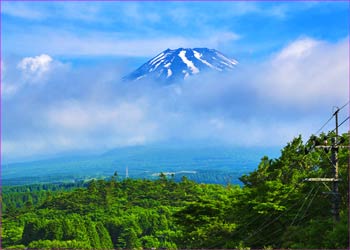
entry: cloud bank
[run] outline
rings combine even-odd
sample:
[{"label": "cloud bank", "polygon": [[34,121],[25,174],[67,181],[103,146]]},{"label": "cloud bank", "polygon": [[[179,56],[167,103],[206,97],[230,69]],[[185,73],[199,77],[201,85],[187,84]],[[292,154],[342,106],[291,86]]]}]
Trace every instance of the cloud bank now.
[{"label": "cloud bank", "polygon": [[[184,82],[166,86],[151,82],[121,82],[121,65],[107,64],[76,68],[66,63],[60,62],[49,55],[44,55],[4,61],[2,90],[3,94],[3,136],[2,146],[4,159],[14,161],[24,157],[55,154],[64,152],[87,151],[101,152],[116,147],[162,143],[214,143],[238,146],[280,146],[299,134],[307,136],[316,131],[331,114],[333,106],[344,104],[348,98],[348,50],[347,39],[332,43],[304,37],[291,43],[264,61],[253,65],[240,65],[232,73],[224,75],[208,74],[190,78]],[[345,112],[340,120],[349,114]]]}]

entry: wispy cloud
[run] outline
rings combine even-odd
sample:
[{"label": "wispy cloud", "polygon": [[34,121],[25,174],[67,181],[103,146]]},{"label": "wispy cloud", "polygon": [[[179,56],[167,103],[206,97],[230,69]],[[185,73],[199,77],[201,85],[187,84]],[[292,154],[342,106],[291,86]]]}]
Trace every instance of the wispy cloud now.
[{"label": "wispy cloud", "polygon": [[38,54],[44,52],[52,55],[79,56],[83,55],[92,56],[120,56],[151,57],[163,50],[168,48],[191,47],[203,47],[216,48],[226,43],[229,43],[240,38],[240,36],[232,32],[213,32],[207,35],[197,37],[189,38],[178,36],[144,37],[146,38],[129,38],[120,33],[107,33],[96,31],[89,32],[82,34],[77,34],[58,30],[54,31],[43,28],[43,29],[38,28],[35,32],[28,33],[24,33],[17,35],[15,41],[10,38],[6,39],[5,50],[8,52],[26,54]]},{"label": "wispy cloud", "polygon": [[96,4],[92,3],[76,2],[70,2],[65,3],[59,2],[34,2],[30,3],[22,2],[4,2],[2,8],[2,13],[12,17],[31,20],[36,22],[46,20],[53,19],[61,19],[62,23],[70,20],[73,21],[96,22],[102,22],[106,21],[106,17],[104,17],[103,12],[103,5]]},{"label": "wispy cloud", "polygon": [[2,3],[2,14],[8,15],[14,17],[36,20],[42,20],[48,18],[47,13],[30,5],[26,3],[16,2],[6,2]]},{"label": "wispy cloud", "polygon": [[[119,3],[101,3],[67,2],[63,3],[59,2],[39,3],[11,2],[5,2],[3,5],[3,14],[21,18],[37,20],[41,19],[61,18],[65,19],[64,21],[70,20],[93,21],[98,22],[107,18],[109,21],[128,20],[135,23],[144,22],[156,23],[162,21],[167,21],[166,18],[169,18],[177,22],[183,22],[195,24],[199,22],[196,20],[205,18],[205,22],[213,20],[217,17],[227,17],[242,16],[252,14],[267,15],[279,17],[284,16],[286,11],[292,9],[296,9],[292,5],[286,4],[269,5],[265,4],[249,2],[223,3],[191,3],[171,2],[159,4],[147,2],[143,3],[139,2]],[[212,8],[216,11],[221,10],[221,12],[214,16],[208,16],[206,12]],[[300,6],[309,6],[309,4],[300,4]],[[112,16],[119,13],[117,18]]]},{"label": "wispy cloud", "polygon": [[[2,9],[3,15],[3,50],[5,54],[15,54],[23,56],[32,56],[44,53],[54,56],[61,55],[73,57],[83,55],[97,56],[101,55],[122,56],[152,56],[164,48],[173,47],[188,47],[205,46],[219,49],[223,48],[227,51],[248,57],[256,57],[258,53],[266,53],[267,49],[275,50],[284,45],[287,40],[293,40],[302,34],[320,37],[326,37],[320,25],[326,30],[337,30],[328,34],[339,34],[331,39],[338,39],[347,33],[347,19],[342,17],[343,12],[347,10],[346,4],[314,3],[269,3],[247,2],[222,2],[218,3],[174,2],[159,3],[145,2],[103,2],[99,3],[67,2],[38,2],[34,3],[16,2],[5,2]],[[293,25],[296,21],[308,24],[306,29],[301,25]],[[314,20],[309,20],[310,13],[316,15]],[[340,23],[344,19],[344,26]]]}]

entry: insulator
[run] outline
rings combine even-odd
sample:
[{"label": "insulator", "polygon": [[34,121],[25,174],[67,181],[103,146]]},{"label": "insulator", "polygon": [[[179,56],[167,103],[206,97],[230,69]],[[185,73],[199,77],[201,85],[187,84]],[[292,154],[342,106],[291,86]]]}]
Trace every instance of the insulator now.
[{"label": "insulator", "polygon": [[328,143],[328,137],[327,136],[323,136],[323,145],[327,145]]}]

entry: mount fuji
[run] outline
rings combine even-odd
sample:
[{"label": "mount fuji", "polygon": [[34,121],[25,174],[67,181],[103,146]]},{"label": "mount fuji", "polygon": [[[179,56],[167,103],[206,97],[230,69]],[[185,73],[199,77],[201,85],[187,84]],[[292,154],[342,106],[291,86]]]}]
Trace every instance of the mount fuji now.
[{"label": "mount fuji", "polygon": [[196,75],[202,72],[213,71],[224,72],[233,70],[238,63],[236,60],[229,58],[220,52],[214,49],[202,48],[196,48],[192,49],[188,48],[179,48],[174,50],[168,49],[162,52],[141,66],[133,72],[123,78],[123,80],[130,81],[135,81],[143,79],[150,79],[165,82],[172,82],[176,80],[184,80],[192,75]]}]

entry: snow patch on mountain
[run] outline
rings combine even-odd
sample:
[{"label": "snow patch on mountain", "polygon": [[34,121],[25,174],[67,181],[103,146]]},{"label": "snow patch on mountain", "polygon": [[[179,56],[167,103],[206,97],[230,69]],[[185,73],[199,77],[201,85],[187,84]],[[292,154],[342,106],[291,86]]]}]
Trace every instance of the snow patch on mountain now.
[{"label": "snow patch on mountain", "polygon": [[192,73],[195,74],[199,73],[199,72],[198,68],[195,67],[192,61],[189,61],[186,57],[186,50],[183,50],[179,52],[179,56],[182,60],[187,66],[190,70],[191,68]]},{"label": "snow patch on mountain", "polygon": [[185,48],[181,48],[173,50],[169,49],[162,52],[144,64],[133,72],[123,78],[124,80],[133,81],[144,79],[150,79],[165,82],[172,82],[176,80],[185,79],[193,75],[208,71],[216,71],[220,72],[227,71],[232,71],[238,63],[236,60],[227,57],[217,50],[205,48],[197,48],[193,49]]}]

